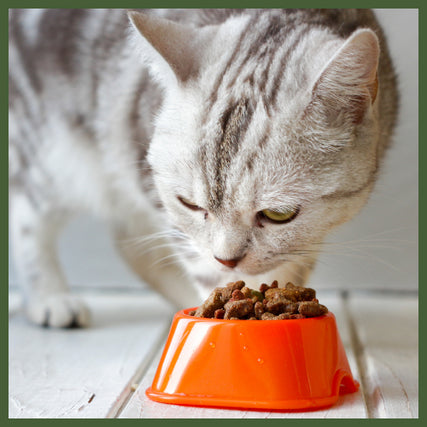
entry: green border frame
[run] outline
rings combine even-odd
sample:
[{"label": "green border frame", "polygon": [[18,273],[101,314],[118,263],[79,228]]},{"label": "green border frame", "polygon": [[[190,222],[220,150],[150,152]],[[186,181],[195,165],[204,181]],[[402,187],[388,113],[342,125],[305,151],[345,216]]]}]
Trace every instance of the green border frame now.
[{"label": "green border frame", "polygon": [[[0,239],[2,256],[0,257],[2,276],[5,282],[0,291],[0,300],[4,307],[1,312],[2,318],[0,325],[2,341],[0,356],[1,375],[0,388],[0,421],[15,424],[45,425],[53,422],[63,425],[73,423],[90,422],[93,426],[105,421],[102,419],[8,419],[8,344],[8,286],[8,261],[6,255],[8,251],[8,166],[7,159],[8,149],[6,143],[8,139],[7,116],[7,87],[8,63],[6,57],[8,38],[8,8],[33,8],[37,7],[48,8],[135,8],[139,7],[156,8],[201,8],[199,7],[228,8],[320,7],[325,8],[335,7],[380,8],[414,8],[419,10],[419,117],[423,119],[425,112],[425,100],[427,96],[423,76],[427,75],[426,64],[426,49],[422,50],[425,39],[425,30],[423,24],[426,24],[425,15],[427,8],[427,2],[419,0],[390,0],[332,1],[316,2],[312,0],[289,1],[269,0],[214,0],[199,1],[189,0],[156,0],[140,1],[130,0],[121,2],[108,0],[102,1],[89,0],[57,1],[48,0],[42,1],[33,1],[23,0],[2,2],[0,9],[2,60],[0,64],[2,100],[1,104],[2,130],[5,142],[0,146],[1,153],[0,160],[0,189],[1,197],[5,202],[0,212],[1,218]],[[168,420],[123,420],[119,423],[134,423],[166,426],[172,423],[177,426],[186,426],[190,423],[194,425],[200,423],[212,426],[216,423],[248,426],[257,423],[267,423],[275,425],[300,423],[321,422],[317,419],[311,420],[307,419],[297,420],[286,419],[266,420],[252,419],[244,420],[180,419]],[[423,387],[425,383],[425,370],[420,362],[419,379],[419,418],[411,420],[406,419],[366,420],[370,423],[384,423],[396,425],[419,423],[425,419],[425,395]],[[422,164],[426,162],[426,150],[424,144],[419,144],[419,218],[423,218],[426,212],[423,194],[426,172],[422,170]],[[426,253],[424,248],[425,226],[419,222],[419,260],[426,259]],[[425,264],[419,262],[419,296],[422,301],[425,293],[422,284],[425,280]],[[363,420],[323,420],[329,424],[355,424]],[[426,136],[425,121],[419,120],[419,142]],[[419,333],[419,354],[423,355],[425,348],[425,341]],[[421,309],[419,313],[420,331],[425,322],[425,315]]]}]

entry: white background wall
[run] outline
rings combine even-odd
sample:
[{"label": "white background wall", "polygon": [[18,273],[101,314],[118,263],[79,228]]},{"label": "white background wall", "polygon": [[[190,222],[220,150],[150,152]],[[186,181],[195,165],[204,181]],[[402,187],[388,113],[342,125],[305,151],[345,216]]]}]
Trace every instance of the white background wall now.
[{"label": "white background wall", "polygon": [[329,241],[340,244],[332,244],[326,249],[328,253],[323,256],[312,278],[312,286],[342,286],[352,288],[378,288],[417,289],[418,283],[418,13],[416,9],[377,9],[376,13],[385,31],[398,76],[401,95],[401,108],[398,128],[395,133],[394,144],[388,153],[380,179],[368,204],[360,214],[336,233]]},{"label": "white background wall", "polygon": [[[368,289],[417,289],[418,283],[418,13],[416,9],[376,9],[377,15],[384,28],[388,38],[391,52],[399,78],[401,94],[401,109],[400,118],[393,145],[388,154],[380,179],[368,204],[357,218],[345,225],[331,237],[310,282],[310,286],[320,289],[338,287]],[[116,253],[105,226],[91,218],[81,217],[71,223],[60,240],[60,256],[71,286],[123,287],[140,288],[141,283],[127,268]],[[10,259],[10,284],[15,286],[17,279],[13,267],[13,260]]]}]

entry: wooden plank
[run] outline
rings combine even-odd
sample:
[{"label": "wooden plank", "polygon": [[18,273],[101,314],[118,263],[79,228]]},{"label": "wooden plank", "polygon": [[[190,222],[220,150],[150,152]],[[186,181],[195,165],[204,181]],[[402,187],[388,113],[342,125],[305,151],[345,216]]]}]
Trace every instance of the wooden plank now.
[{"label": "wooden plank", "polygon": [[[161,353],[161,350],[148,369],[137,389],[119,416],[121,418],[366,418],[366,410],[363,397],[360,391],[340,397],[336,405],[324,410],[305,412],[293,412],[289,413],[279,412],[267,412],[230,410],[211,408],[200,408],[158,403],[150,400],[145,396],[145,390],[151,385]],[[350,345],[351,341],[346,321],[346,317],[343,312],[342,301],[338,294],[333,293],[319,294],[319,299],[324,304],[335,314],[339,331],[346,350],[350,365],[354,376],[358,379],[357,365]]]},{"label": "wooden plank", "polygon": [[359,294],[352,295],[349,300],[349,310],[351,314],[354,333],[354,338],[360,363],[364,372],[363,382],[369,416],[375,418],[418,418],[418,298],[414,295],[400,295],[383,293],[379,295]]},{"label": "wooden plank", "polygon": [[127,398],[132,384],[140,373],[154,348],[163,340],[168,329],[173,309],[154,293],[146,292],[127,294],[91,294],[82,296],[91,309],[93,319],[92,326],[86,329],[58,330],[45,329],[30,325],[21,314],[15,314],[9,321],[9,418],[56,418],[61,417],[96,418],[114,415]]}]

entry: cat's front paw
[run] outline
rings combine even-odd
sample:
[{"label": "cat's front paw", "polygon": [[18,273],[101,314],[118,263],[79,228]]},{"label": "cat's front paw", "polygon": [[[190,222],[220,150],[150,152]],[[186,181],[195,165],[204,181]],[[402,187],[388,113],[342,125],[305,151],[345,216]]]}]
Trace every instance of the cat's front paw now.
[{"label": "cat's front paw", "polygon": [[28,318],[34,323],[42,326],[59,328],[80,327],[88,326],[90,322],[90,316],[89,311],[85,303],[77,297],[67,293],[59,293],[61,294],[46,295],[42,297],[34,297],[27,302],[26,307],[26,313]]}]

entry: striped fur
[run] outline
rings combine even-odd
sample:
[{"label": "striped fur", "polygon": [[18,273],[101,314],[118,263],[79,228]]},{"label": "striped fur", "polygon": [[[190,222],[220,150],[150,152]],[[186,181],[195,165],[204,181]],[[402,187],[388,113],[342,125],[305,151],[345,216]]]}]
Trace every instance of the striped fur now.
[{"label": "striped fur", "polygon": [[[238,10],[234,9],[170,10],[16,10],[10,10],[9,89],[11,228],[17,268],[28,294],[27,311],[33,322],[55,326],[88,323],[88,312],[81,302],[70,296],[55,254],[55,242],[62,225],[77,212],[89,212],[110,222],[120,250],[141,277],[178,305],[195,305],[215,285],[243,277],[250,285],[273,279],[305,283],[315,263],[320,243],[332,229],[356,215],[370,195],[394,127],[397,111],[396,80],[381,29],[371,11],[350,9]],[[259,219],[263,209],[292,209],[300,211],[294,220],[285,224],[272,224]],[[151,250],[136,248],[128,243],[156,233]],[[179,267],[163,261],[178,257],[189,277],[180,279]],[[218,263],[215,258],[240,260],[233,270]]]}]

